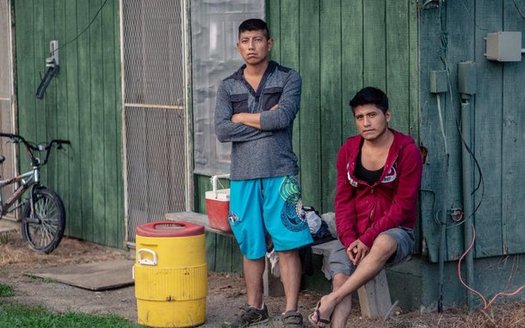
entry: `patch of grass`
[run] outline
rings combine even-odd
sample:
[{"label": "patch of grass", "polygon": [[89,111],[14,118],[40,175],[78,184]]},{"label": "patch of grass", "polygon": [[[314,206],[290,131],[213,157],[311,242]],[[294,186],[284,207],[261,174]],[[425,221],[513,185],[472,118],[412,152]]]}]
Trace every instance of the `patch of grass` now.
[{"label": "patch of grass", "polygon": [[40,306],[31,306],[14,303],[10,304],[0,304],[0,328],[27,327],[39,327],[43,328],[52,327],[61,327],[80,328],[89,327],[112,328],[137,328],[142,326],[113,315],[91,315],[73,312],[69,312],[62,314],[58,314],[52,313]]},{"label": "patch of grass", "polygon": [[31,274],[27,274],[25,275],[33,280],[35,280],[40,281],[44,283],[56,283],[59,282],[55,279],[48,277],[41,277]]},{"label": "patch of grass", "polygon": [[0,283],[0,297],[7,297],[14,296],[14,291],[13,287],[10,286],[5,284]]},{"label": "patch of grass", "polygon": [[9,234],[4,232],[0,232],[0,245],[5,244],[7,244],[9,240]]}]

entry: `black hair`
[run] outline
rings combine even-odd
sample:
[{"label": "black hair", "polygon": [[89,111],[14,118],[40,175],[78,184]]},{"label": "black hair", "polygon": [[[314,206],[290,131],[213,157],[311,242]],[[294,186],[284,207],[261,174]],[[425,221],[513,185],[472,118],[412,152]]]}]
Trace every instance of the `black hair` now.
[{"label": "black hair", "polygon": [[263,31],[264,34],[267,39],[271,38],[270,37],[270,32],[266,22],[260,19],[255,18],[249,19],[248,19],[242,22],[239,26],[239,38],[241,34],[242,33],[248,31]]},{"label": "black hair", "polygon": [[352,111],[354,111],[356,107],[369,104],[373,104],[384,113],[389,109],[388,97],[383,91],[377,88],[369,86],[362,89],[358,91],[355,95],[350,101],[350,106],[352,107]]}]

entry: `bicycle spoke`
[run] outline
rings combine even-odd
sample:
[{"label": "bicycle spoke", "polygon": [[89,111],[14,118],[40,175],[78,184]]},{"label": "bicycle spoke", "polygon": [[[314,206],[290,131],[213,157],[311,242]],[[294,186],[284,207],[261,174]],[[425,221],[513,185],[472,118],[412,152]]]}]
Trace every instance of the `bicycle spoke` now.
[{"label": "bicycle spoke", "polygon": [[[62,237],[64,229],[64,209],[61,201],[55,193],[46,189],[47,190],[39,190],[35,196],[35,200],[33,204],[33,217],[39,223],[26,223],[23,229],[24,238],[29,242],[30,246],[35,249],[49,253],[58,245]],[[26,216],[31,215],[30,207],[26,207]]]}]

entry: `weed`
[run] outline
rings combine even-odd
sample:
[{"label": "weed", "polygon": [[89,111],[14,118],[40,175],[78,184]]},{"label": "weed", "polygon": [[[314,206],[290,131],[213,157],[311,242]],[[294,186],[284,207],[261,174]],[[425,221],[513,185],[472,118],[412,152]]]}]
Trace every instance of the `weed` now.
[{"label": "weed", "polygon": [[0,232],[0,245],[7,244],[9,241],[9,234],[4,232]]},{"label": "weed", "polygon": [[91,315],[73,312],[69,312],[62,314],[51,313],[41,306],[30,306],[14,303],[8,304],[0,304],[0,328],[23,327],[69,327],[74,328],[89,327],[112,328],[133,328],[144,327],[113,315]]},{"label": "weed", "polygon": [[10,286],[5,284],[0,283],[0,297],[7,297],[14,296],[14,291],[13,287]]}]

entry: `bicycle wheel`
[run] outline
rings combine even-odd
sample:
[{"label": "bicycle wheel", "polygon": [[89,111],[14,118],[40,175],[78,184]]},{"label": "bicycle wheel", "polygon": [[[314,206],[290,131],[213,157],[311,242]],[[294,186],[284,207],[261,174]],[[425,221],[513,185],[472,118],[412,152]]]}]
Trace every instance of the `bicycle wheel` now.
[{"label": "bicycle wheel", "polygon": [[[34,201],[34,219],[30,219],[31,211],[31,206],[29,200],[25,205],[23,217],[21,221],[21,230],[22,238],[28,242],[29,246],[33,249],[47,254],[52,252],[59,244],[63,236],[65,227],[65,212],[63,203],[59,196],[53,191],[45,187],[36,189],[33,193]],[[38,223],[33,220],[38,219]]]}]

